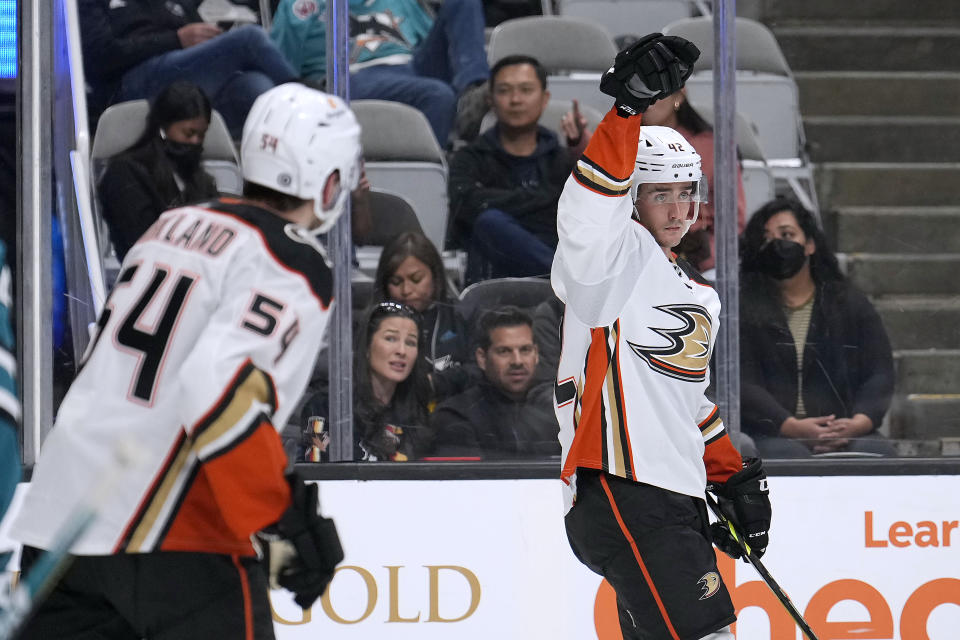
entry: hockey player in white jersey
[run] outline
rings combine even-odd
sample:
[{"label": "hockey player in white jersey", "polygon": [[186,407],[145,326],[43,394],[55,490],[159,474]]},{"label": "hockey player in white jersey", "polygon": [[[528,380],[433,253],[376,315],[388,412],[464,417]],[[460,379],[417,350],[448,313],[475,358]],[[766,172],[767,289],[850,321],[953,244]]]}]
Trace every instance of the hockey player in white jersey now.
[{"label": "hockey player in white jersey", "polygon": [[681,89],[700,51],[682,38],[651,34],[622,52],[600,82],[602,91],[616,98],[615,106],[602,120],[564,188],[558,207],[559,244],[550,279],[565,308],[556,395],[563,459],[561,476],[568,489],[567,536],[577,557],[592,570],[604,576],[616,592],[621,629],[626,640],[687,640],[733,638],[726,627],[735,620],[733,605],[717,568],[712,542],[736,557],[732,540],[710,530],[704,497],[708,481],[758,554],[766,547],[770,515],[765,476],[759,460],[742,461],[725,431],[716,406],[704,396],[721,307],[717,294],[691,267],[671,252],[696,219],[701,197],[706,194],[699,155],[678,132],[664,127],[641,127],[642,113],[652,102]]},{"label": "hockey player in white jersey", "polygon": [[286,84],[264,93],[254,104],[244,127],[241,155],[245,183],[243,199],[222,199],[165,212],[128,253],[99,321],[97,335],[45,441],[23,507],[11,531],[24,545],[23,564],[26,570],[64,522],[74,504],[110,469],[113,448],[119,440],[133,441],[145,454],[107,498],[99,516],[73,549],[77,559],[25,629],[26,638],[273,639],[267,570],[259,558],[254,534],[265,529],[290,541],[296,552],[279,571],[279,580],[305,609],[323,592],[343,554],[332,521],[318,515],[316,487],[284,473],[288,463],[278,434],[306,386],[328,322],[332,300],[332,271],[315,236],[334,225],[360,176],[360,128],[344,101],[298,84]]}]

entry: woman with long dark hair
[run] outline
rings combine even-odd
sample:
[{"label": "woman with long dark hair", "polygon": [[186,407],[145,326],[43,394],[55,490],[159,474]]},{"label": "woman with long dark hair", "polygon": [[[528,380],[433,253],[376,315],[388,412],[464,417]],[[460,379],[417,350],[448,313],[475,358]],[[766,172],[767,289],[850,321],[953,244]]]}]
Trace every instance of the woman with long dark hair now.
[{"label": "woman with long dark hair", "polygon": [[466,323],[457,310],[458,299],[454,296],[448,283],[441,256],[431,241],[420,232],[405,232],[395,238],[384,247],[375,276],[372,302],[394,301],[409,305],[421,314],[421,358],[427,366],[436,396],[443,399],[465,389],[469,376],[461,365],[467,357],[468,340]]},{"label": "woman with long dark hair", "polygon": [[177,206],[218,196],[215,181],[200,167],[203,143],[211,118],[211,104],[204,92],[194,84],[183,81],[172,83],[153,99],[144,133],[133,146],[109,160],[106,170],[98,186],[99,199],[118,257],[122,260],[130,248],[164,211]]},{"label": "woman with long dark hair", "polygon": [[[365,310],[358,325],[354,355],[354,458],[358,460],[381,461],[407,461],[422,457],[432,446],[432,432],[428,426],[428,404],[430,400],[430,388],[423,362],[418,356],[420,345],[419,314],[412,307],[396,302],[381,302]],[[329,409],[328,391],[322,389],[307,400],[301,413],[306,447],[305,457],[307,461],[323,461],[328,440],[324,425]]]},{"label": "woman with long dark hair", "polygon": [[779,197],[756,211],[745,228],[741,244],[741,409],[743,430],[754,439],[762,457],[805,457],[815,454],[841,453],[895,455],[892,445],[876,432],[891,402],[894,384],[892,352],[881,318],[864,295],[845,279],[816,219],[796,201]]}]

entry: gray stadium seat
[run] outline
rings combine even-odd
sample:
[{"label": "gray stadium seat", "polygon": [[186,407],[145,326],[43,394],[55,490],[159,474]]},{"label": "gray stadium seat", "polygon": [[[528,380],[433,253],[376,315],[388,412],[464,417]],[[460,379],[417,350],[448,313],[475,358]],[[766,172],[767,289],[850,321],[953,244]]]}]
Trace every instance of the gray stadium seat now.
[{"label": "gray stadium seat", "polygon": [[[735,22],[735,75],[737,111],[745,116],[755,125],[761,147],[775,178],[785,181],[804,205],[818,212],[812,169],[805,147],[806,142],[800,113],[798,88],[788,64],[772,32],[764,25],[751,19],[738,17]],[[664,27],[663,33],[688,38],[701,49],[701,56],[696,65],[696,70],[686,83],[688,99],[701,104],[713,104],[713,20],[709,17],[695,17],[678,20]]]},{"label": "gray stadium seat", "polygon": [[351,106],[362,128],[361,139],[367,176],[372,187],[401,195],[411,203],[425,235],[442,251],[445,239],[448,215],[447,176],[446,160],[425,116],[417,109],[400,103],[376,100],[355,100]]},{"label": "gray stadium seat", "polygon": [[483,312],[500,306],[511,305],[530,310],[555,295],[551,286],[549,278],[528,277],[524,278],[502,278],[480,281],[467,286],[460,294],[460,311],[472,329]]},{"label": "gray stadium seat", "polygon": [[[541,116],[539,124],[555,132],[559,137],[561,146],[566,146],[566,138],[560,126],[561,117],[572,109],[572,101],[568,99],[558,99],[551,97],[546,108]],[[600,111],[589,105],[581,104],[578,109],[587,118],[587,128],[592,131],[604,116]],[[484,117],[481,124],[481,132],[485,131],[494,125],[496,121],[495,116],[491,110]]]},{"label": "gray stadium seat", "polygon": [[[742,178],[746,200],[747,218],[761,206],[775,197],[775,182],[773,174],[760,147],[753,125],[743,114],[738,113],[735,121],[736,141],[741,159]],[[711,126],[714,122],[712,105],[708,106],[691,102],[691,105]]]},{"label": "gray stadium seat", "polygon": [[423,232],[413,205],[404,197],[396,193],[372,188],[369,193],[369,204],[371,212],[371,231],[363,240],[363,244],[356,249],[356,257],[360,271],[371,275],[375,273],[383,247],[393,238],[406,231]]},{"label": "gray stadium seat", "polygon": [[567,17],[576,17],[590,19],[604,25],[613,36],[630,35],[642,36],[648,33],[659,31],[668,23],[693,15],[696,10],[694,3],[688,0],[558,0],[559,15]]},{"label": "gray stadium seat", "polygon": [[[91,155],[94,181],[98,181],[102,175],[107,159],[128,149],[140,138],[144,131],[149,111],[149,102],[145,100],[135,100],[112,105],[101,115],[93,142]],[[237,195],[242,193],[243,182],[237,152],[222,116],[214,109],[204,142],[202,158],[204,169],[215,179],[218,190],[223,193]]]}]

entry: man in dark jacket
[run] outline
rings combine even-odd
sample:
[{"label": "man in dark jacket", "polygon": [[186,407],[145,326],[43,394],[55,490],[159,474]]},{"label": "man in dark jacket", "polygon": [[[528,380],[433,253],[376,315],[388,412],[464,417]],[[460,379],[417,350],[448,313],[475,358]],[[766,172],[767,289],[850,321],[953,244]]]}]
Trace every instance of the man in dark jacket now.
[{"label": "man in dark jacket", "polygon": [[546,88],[546,71],[534,57],[513,54],[498,61],[491,71],[491,103],[497,124],[455,155],[450,164],[449,193],[452,225],[450,242],[468,250],[467,281],[497,277],[544,275],[549,273],[557,243],[556,210],[559,195],[576,159],[589,138],[584,117],[575,110],[564,117],[562,126],[567,139],[567,147],[562,147],[555,133],[537,124],[551,96]]},{"label": "man in dark jacket", "polygon": [[297,74],[259,26],[249,25],[223,32],[217,25],[204,22],[197,10],[200,0],[78,0],[85,75],[92,88],[91,111],[96,117],[108,106],[116,102],[152,97],[175,80],[188,80],[200,86],[224,118],[234,138],[239,140],[247,113],[257,96],[276,85],[295,79]]},{"label": "man in dark jacket", "polygon": [[558,427],[553,410],[553,382],[534,386],[534,373],[538,360],[538,349],[534,342],[532,320],[528,314],[515,307],[503,307],[485,312],[479,322],[479,344],[475,354],[476,362],[485,375],[480,383],[440,404],[433,414],[432,424],[436,432],[435,455],[494,458],[541,457],[559,455]]}]

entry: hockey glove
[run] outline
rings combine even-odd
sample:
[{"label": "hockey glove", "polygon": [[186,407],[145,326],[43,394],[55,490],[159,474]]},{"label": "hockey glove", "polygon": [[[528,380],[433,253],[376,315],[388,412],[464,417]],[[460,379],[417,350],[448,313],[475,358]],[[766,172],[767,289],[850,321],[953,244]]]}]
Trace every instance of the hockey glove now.
[{"label": "hockey glove", "polygon": [[693,64],[699,57],[700,51],[694,44],[681,37],[664,36],[660,33],[652,33],[619,52],[612,67],[602,75],[600,86],[602,92],[615,98],[615,105],[620,116],[627,117],[643,112],[654,102],[680,90],[693,70]]},{"label": "hockey glove", "polygon": [[295,602],[304,609],[308,609],[325,591],[334,574],[335,568],[343,559],[344,555],[334,522],[318,513],[318,489],[315,483],[306,484],[294,473],[286,476],[291,488],[292,504],[277,523],[265,531],[263,537],[269,541],[268,552],[271,586],[284,588],[295,594]]},{"label": "hockey glove", "polygon": [[[730,477],[725,483],[712,485],[711,489],[717,496],[721,510],[757,557],[762,557],[768,544],[768,534],[771,518],[771,506],[769,501],[766,475],[762,467],[762,461],[758,458],[745,458],[743,469]],[[739,558],[743,555],[740,548],[726,527],[715,524],[712,528],[715,545],[733,558]]]}]

